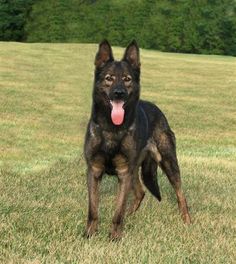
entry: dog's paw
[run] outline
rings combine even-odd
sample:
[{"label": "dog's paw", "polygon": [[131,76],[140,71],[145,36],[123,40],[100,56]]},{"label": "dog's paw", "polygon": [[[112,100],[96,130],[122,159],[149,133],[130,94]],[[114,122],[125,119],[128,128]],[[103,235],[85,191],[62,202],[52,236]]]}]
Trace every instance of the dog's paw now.
[{"label": "dog's paw", "polygon": [[109,237],[110,241],[116,242],[121,240],[122,236],[122,233],[119,231],[112,231],[109,233]]},{"label": "dog's paw", "polygon": [[187,212],[186,214],[182,216],[183,220],[185,224],[190,225],[192,222],[189,214]]},{"label": "dog's paw", "polygon": [[90,238],[97,233],[97,226],[96,224],[92,224],[88,226],[85,231],[83,236],[86,238]]}]

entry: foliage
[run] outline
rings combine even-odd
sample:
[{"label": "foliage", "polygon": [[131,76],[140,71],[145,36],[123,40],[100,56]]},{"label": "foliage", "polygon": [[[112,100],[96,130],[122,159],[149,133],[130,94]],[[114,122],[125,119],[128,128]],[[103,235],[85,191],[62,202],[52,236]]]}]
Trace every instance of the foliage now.
[{"label": "foliage", "polygon": [[[12,0],[3,2],[0,7],[3,14],[0,19],[1,31],[0,39],[5,40],[25,40],[29,42],[98,42],[105,38],[109,39],[114,45],[125,46],[132,38],[136,38],[143,48],[157,49],[163,51],[192,53],[215,54],[236,55],[236,0],[230,0],[137,0],[122,1],[112,0],[45,0],[37,1],[35,0],[21,1]],[[32,10],[30,13],[31,7],[33,2]],[[14,13],[13,10],[19,10]],[[8,2],[12,2],[11,6]]]},{"label": "foliage", "polygon": [[9,41],[9,40],[13,41],[22,41],[26,39],[24,28],[26,22],[26,18],[27,18],[31,10],[32,4],[37,1],[35,0],[1,0],[0,3],[0,40]]}]

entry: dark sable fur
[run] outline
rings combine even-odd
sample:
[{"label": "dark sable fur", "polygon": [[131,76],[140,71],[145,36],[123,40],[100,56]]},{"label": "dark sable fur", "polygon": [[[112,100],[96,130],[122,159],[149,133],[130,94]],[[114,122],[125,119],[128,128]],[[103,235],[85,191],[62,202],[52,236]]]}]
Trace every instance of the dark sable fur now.
[{"label": "dark sable fur", "polygon": [[[124,218],[128,193],[132,190],[134,195],[134,199],[129,209],[129,214],[137,210],[145,194],[138,175],[139,167],[141,167],[141,175],[143,183],[152,194],[160,201],[161,197],[157,179],[157,167],[160,166],[167,176],[175,191],[181,215],[185,223],[190,223],[190,218],[185,197],[181,189],[181,184],[180,173],[176,156],[175,137],[168,124],[167,120],[158,107],[151,103],[139,99],[140,93],[140,70],[139,49],[135,40],[127,47],[122,61],[114,61],[110,45],[106,40],[100,43],[98,52],[95,59],[95,76],[93,94],[93,102],[91,118],[88,124],[84,148],[86,161],[88,168],[88,176],[87,181],[88,185],[89,201],[88,217],[86,234],[89,238],[97,229],[98,219],[99,185],[104,173],[117,175],[119,182],[119,187],[117,198],[116,210],[112,221],[111,238],[115,239],[120,237]],[[116,91],[121,92],[118,99],[126,101],[124,106],[125,112],[124,122],[118,126],[113,124],[111,118],[111,109],[110,100],[115,100],[117,95]],[[112,76],[112,81],[105,76]],[[128,81],[123,78],[129,76]]]}]

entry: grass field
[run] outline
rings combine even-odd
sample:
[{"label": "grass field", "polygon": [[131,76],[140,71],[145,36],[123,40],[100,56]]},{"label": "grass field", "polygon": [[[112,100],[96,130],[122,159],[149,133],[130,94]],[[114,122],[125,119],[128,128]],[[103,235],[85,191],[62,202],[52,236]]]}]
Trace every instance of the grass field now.
[{"label": "grass field", "polygon": [[[159,204],[148,192],[139,211],[133,216],[126,218],[124,237],[120,242],[116,243],[108,241],[108,233],[114,208],[117,181],[115,177],[104,177],[101,198],[99,234],[88,241],[82,237],[87,213],[87,201],[85,165],[82,155],[83,141],[86,125],[90,114],[94,56],[97,49],[97,45],[73,44],[34,44],[0,43],[0,163],[1,168],[0,181],[0,263],[152,263],[236,263],[236,95],[236,58],[230,57],[175,54],[141,50],[142,68],[142,97],[158,104],[168,118],[177,138],[177,147],[184,187],[189,203],[193,224],[188,227],[184,226],[178,214],[175,196],[165,176],[159,173],[163,201]],[[115,48],[115,54],[119,59],[122,55],[123,49]]]}]

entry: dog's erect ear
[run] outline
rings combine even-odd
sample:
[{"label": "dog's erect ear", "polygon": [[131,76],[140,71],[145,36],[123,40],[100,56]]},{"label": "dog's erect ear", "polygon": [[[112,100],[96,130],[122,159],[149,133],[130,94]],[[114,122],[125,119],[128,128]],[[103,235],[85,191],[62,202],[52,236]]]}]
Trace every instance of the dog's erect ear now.
[{"label": "dog's erect ear", "polygon": [[104,66],[107,62],[112,61],[114,60],[111,47],[108,41],[107,40],[103,40],[99,45],[99,49],[96,55],[95,60],[95,66],[98,68]]},{"label": "dog's erect ear", "polygon": [[128,62],[130,63],[132,67],[136,68],[140,68],[140,63],[139,48],[137,43],[134,39],[128,46],[125,51],[125,53],[123,59],[123,60]]}]

